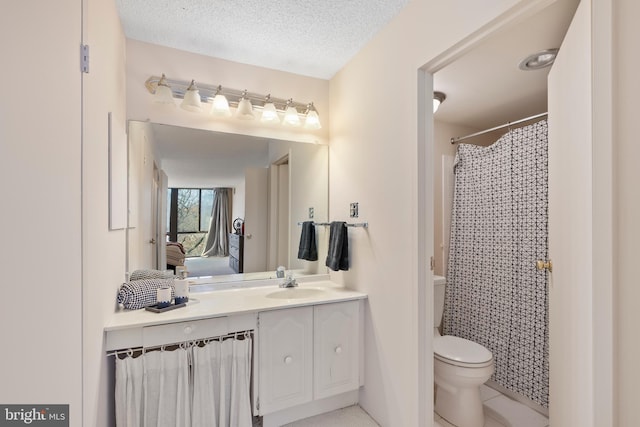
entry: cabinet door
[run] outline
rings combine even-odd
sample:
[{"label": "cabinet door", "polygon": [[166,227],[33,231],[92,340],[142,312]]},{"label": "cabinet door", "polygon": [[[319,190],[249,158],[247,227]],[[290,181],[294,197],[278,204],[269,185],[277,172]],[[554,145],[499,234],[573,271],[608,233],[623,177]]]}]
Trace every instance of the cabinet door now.
[{"label": "cabinet door", "polygon": [[259,314],[259,379],[259,413],[263,415],[293,406],[312,401],[312,392],[313,322],[313,307],[303,307],[290,309],[276,310]]},{"label": "cabinet door", "polygon": [[314,350],[315,354],[314,373],[314,398],[319,399],[357,389],[359,385],[359,305],[358,301],[321,305],[314,307]]}]

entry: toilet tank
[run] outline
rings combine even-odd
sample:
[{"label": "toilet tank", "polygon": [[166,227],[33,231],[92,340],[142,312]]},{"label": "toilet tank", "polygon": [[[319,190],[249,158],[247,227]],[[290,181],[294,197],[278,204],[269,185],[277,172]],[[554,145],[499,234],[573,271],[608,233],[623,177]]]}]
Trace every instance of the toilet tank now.
[{"label": "toilet tank", "polygon": [[445,277],[433,275],[434,283],[434,327],[439,328],[441,324],[444,306],[445,291],[446,279]]}]

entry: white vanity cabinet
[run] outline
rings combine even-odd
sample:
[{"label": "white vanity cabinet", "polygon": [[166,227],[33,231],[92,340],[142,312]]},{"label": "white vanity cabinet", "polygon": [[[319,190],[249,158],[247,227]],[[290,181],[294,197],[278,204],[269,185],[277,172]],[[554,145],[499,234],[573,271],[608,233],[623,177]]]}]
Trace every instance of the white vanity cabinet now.
[{"label": "white vanity cabinet", "polygon": [[258,335],[259,333],[258,414],[264,415],[305,404],[312,405],[320,400],[358,389],[360,385],[361,329],[361,300],[324,304],[263,312],[259,313]]},{"label": "white vanity cabinet", "polygon": [[346,302],[314,306],[314,399],[320,399],[359,388],[359,301]]},{"label": "white vanity cabinet", "polygon": [[259,410],[261,414],[271,413],[282,409],[312,401],[313,333],[313,306],[278,310],[259,313]]}]

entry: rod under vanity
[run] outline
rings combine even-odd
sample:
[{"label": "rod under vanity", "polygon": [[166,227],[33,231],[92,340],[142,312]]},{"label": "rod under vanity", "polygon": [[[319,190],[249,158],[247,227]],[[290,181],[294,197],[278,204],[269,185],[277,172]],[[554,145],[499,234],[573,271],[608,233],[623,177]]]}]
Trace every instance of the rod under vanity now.
[{"label": "rod under vanity", "polygon": [[[344,224],[348,227],[359,227],[368,228],[368,222],[364,222],[360,223],[346,223]],[[313,225],[316,226],[329,226],[332,224],[329,222],[314,222]],[[297,225],[300,226],[304,223],[302,222],[298,222]]]},{"label": "rod under vanity", "polygon": [[451,138],[451,145],[462,141],[468,139],[488,133],[498,130],[511,127],[511,126],[541,118],[548,116],[548,112],[545,112],[514,121],[505,123],[505,124],[481,131],[468,135],[461,137],[457,137]]},{"label": "rod under vanity", "polygon": [[171,351],[180,348],[189,348],[195,346],[205,345],[214,341],[223,341],[227,339],[239,339],[252,338],[253,336],[254,330],[245,330],[212,337],[189,340],[150,346],[139,346],[107,352],[107,356],[131,356],[152,351],[164,350]]}]

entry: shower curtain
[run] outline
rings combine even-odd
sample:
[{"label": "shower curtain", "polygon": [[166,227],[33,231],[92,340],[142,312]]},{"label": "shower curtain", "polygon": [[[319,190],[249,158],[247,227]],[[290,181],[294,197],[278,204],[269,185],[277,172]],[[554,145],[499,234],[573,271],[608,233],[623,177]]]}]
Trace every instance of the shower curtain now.
[{"label": "shower curtain", "polygon": [[495,372],[491,379],[507,389],[525,396],[543,407],[548,407],[549,396],[548,296],[546,271],[536,270],[536,260],[547,260],[548,209],[547,120],[510,131],[488,148],[464,144],[459,145],[454,166],[455,182],[451,227],[451,234],[443,326],[446,334],[462,337],[482,344],[494,354]]},{"label": "shower curtain", "polygon": [[250,391],[252,340],[248,334],[241,339],[207,340],[182,346],[174,350],[148,351],[135,358],[131,353],[123,358],[116,357],[116,384],[115,389],[116,427],[145,426],[143,427],[252,427]]}]

